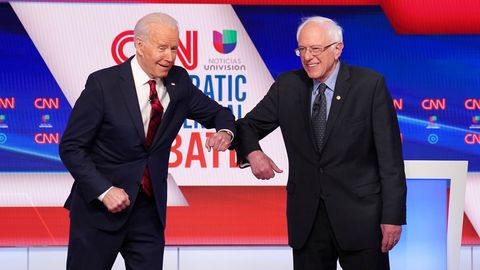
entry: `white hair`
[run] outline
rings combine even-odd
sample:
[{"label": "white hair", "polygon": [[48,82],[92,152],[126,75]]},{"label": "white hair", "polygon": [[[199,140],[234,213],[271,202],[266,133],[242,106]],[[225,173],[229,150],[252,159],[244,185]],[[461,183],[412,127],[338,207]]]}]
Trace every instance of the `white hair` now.
[{"label": "white hair", "polygon": [[338,23],[328,18],[319,16],[314,16],[312,17],[303,18],[301,23],[298,28],[296,36],[298,42],[300,32],[304,27],[307,24],[311,22],[313,23],[317,23],[319,25],[325,25],[327,28],[327,33],[332,40],[332,42],[343,42],[343,29],[338,24]]},{"label": "white hair", "polygon": [[178,30],[178,23],[174,18],[167,14],[158,12],[154,12],[156,13],[151,13],[146,15],[139,20],[136,24],[134,30],[134,34],[135,38],[140,37],[142,37],[145,41],[148,37],[148,32],[149,34],[151,24],[158,24],[162,25],[169,26]]}]

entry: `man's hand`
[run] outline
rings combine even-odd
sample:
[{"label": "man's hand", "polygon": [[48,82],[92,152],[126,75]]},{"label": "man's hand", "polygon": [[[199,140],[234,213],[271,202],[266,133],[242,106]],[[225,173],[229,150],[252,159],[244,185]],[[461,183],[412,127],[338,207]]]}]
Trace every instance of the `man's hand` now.
[{"label": "man's hand", "polygon": [[382,252],[385,253],[392,249],[398,242],[400,238],[402,230],[402,226],[400,225],[385,224],[381,224],[382,235],[383,235],[381,247]]},{"label": "man's hand", "polygon": [[275,176],[275,172],[278,173],[282,173],[283,171],[265,154],[261,150],[256,150],[248,154],[247,158],[250,164],[252,172],[255,176],[255,177],[259,179],[266,180],[273,178]]},{"label": "man's hand", "polygon": [[102,201],[106,208],[107,207],[108,211],[112,213],[116,213],[120,212],[129,206],[130,204],[129,196],[128,195],[123,189],[115,187],[112,187],[106,194]]},{"label": "man's hand", "polygon": [[222,152],[226,150],[230,147],[232,139],[232,136],[227,132],[223,131],[219,131],[214,134],[213,135],[208,137],[206,141],[205,146],[209,152],[213,149],[213,150],[222,151]]}]

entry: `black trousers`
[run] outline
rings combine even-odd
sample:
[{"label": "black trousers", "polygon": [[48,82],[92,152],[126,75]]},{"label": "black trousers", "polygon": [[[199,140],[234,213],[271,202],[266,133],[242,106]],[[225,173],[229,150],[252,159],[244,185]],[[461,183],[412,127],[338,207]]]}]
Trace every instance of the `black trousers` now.
[{"label": "black trousers", "polygon": [[124,226],[117,231],[108,231],[100,230],[88,224],[88,222],[77,219],[70,224],[70,235],[67,260],[67,270],[104,270],[111,269],[118,254],[121,253],[124,259],[127,270],[161,270],[163,265],[163,258],[165,242],[164,237],[164,229],[161,223],[156,210],[155,203],[140,191],[136,200],[129,218]]},{"label": "black trousers", "polygon": [[341,267],[345,270],[390,270],[389,263],[388,253],[382,253],[380,247],[382,242],[380,238],[378,248],[361,250],[349,251],[342,250],[335,238],[326,210],[323,200],[321,201],[318,208],[315,222],[309,237],[305,246],[300,249],[293,249],[294,270],[333,270],[337,269],[337,260],[339,260]]}]

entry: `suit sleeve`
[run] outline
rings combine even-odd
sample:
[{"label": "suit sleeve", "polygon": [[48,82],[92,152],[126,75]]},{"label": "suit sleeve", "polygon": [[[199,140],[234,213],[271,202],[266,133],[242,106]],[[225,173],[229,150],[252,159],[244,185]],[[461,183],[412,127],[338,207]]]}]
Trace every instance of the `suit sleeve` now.
[{"label": "suit sleeve", "polygon": [[253,151],[261,149],[259,141],[276,129],[279,125],[278,111],[279,101],[279,89],[278,82],[275,82],[261,101],[243,118],[237,121],[237,128],[238,136],[236,141],[236,145],[237,156],[239,164],[246,162],[246,156]]},{"label": "suit sleeve", "polygon": [[396,224],[396,225],[406,224],[406,183],[399,126],[397,116],[393,104],[393,100],[389,94],[383,76],[377,82],[375,93],[372,112],[373,112],[373,132],[378,161],[382,192],[382,203],[383,201],[381,224]]},{"label": "suit sleeve", "polygon": [[214,128],[218,131],[222,129],[226,129],[229,130],[236,136],[235,118],[231,112],[228,108],[222,106],[208,97],[191,83],[189,83],[190,91],[189,108],[187,118],[192,119],[198,122],[207,128]]},{"label": "suit sleeve", "polygon": [[85,200],[88,202],[95,200],[101,194],[111,187],[112,183],[103,177],[97,170],[94,162],[89,154],[90,150],[93,146],[96,135],[102,123],[103,115],[103,99],[100,85],[91,74],[87,80],[85,89],[81,94],[75,104],[64,132],[59,147],[60,156],[64,164],[74,178],[75,182]]}]

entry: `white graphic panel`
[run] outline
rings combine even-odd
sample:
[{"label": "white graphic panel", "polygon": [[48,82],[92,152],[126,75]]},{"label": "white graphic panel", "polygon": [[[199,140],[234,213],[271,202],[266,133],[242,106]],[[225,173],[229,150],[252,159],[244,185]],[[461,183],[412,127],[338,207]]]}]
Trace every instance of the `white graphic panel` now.
[{"label": "white graphic panel", "polygon": [[[41,3],[11,3],[14,9],[69,102],[73,105],[83,89],[87,76],[93,71],[110,66],[134,54],[132,31],[137,20],[146,14],[159,11],[169,14],[179,21],[181,46],[178,55],[176,64],[184,66],[190,73],[193,83],[213,99],[225,106],[230,107],[237,118],[243,116],[254,107],[265,94],[273,81],[272,77],[234,11],[230,5],[136,4]],[[191,121],[186,121],[171,151],[170,172],[179,185],[285,185],[288,172],[288,166],[286,154],[280,132],[276,131],[261,142],[265,152],[285,171],[270,181],[259,181],[254,178],[249,169],[239,170],[235,165],[235,157],[233,153],[207,152],[204,145],[208,131]],[[221,42],[214,45],[214,30]]]}]

